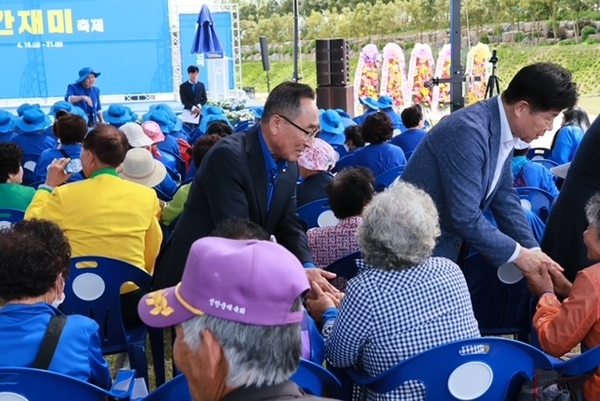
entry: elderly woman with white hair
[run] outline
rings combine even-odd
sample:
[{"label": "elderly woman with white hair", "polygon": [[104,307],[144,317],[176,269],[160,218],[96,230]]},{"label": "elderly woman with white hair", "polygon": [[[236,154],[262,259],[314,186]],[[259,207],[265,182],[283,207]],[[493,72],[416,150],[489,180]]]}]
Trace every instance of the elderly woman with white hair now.
[{"label": "elderly woman with white hair", "polygon": [[[326,340],[325,351],[326,359],[331,365],[341,368],[355,366],[373,377],[380,375],[400,362],[426,350],[449,342],[481,336],[474,316],[467,284],[459,267],[447,258],[431,257],[435,242],[440,233],[436,208],[428,194],[408,183],[400,182],[374,198],[365,210],[358,232],[358,243],[364,259],[357,261],[359,268],[357,276],[350,281],[339,311],[331,298],[313,286],[316,298],[306,300],[309,310],[315,319],[323,321],[323,334]],[[365,391],[355,392],[353,399],[380,400],[425,400],[425,390],[418,382],[408,382],[392,392],[381,394]]]}]

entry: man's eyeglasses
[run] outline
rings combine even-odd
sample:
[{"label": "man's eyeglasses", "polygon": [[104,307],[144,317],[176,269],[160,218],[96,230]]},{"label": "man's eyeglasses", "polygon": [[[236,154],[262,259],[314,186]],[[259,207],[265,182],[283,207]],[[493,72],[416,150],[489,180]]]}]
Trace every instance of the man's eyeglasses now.
[{"label": "man's eyeglasses", "polygon": [[278,115],[280,117],[290,124],[304,133],[310,138],[314,138],[321,130],[320,128],[316,128],[312,131],[309,131],[303,128],[296,124],[288,118],[282,115]]}]

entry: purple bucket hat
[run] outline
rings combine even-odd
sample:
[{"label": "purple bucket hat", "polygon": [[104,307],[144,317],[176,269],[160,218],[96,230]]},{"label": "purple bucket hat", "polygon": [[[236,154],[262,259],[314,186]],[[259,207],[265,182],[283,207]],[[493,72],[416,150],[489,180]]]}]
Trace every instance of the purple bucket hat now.
[{"label": "purple bucket hat", "polygon": [[304,310],[291,312],[295,300],[309,289],[309,283],[303,266],[295,256],[282,246],[269,241],[247,240],[235,240],[212,237],[205,237],[194,242],[189,253],[181,282],[174,287],[152,292],[144,296],[138,304],[138,313],[143,322],[151,327],[167,327],[179,324],[196,316],[208,315],[229,321],[259,326],[276,326],[299,323],[303,320]]}]

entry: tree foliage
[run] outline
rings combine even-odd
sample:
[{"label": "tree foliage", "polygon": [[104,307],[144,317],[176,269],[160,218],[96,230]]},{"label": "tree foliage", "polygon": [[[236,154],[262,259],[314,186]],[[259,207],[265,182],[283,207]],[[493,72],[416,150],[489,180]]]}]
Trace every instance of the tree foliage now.
[{"label": "tree foliage", "polygon": [[[407,31],[424,32],[450,28],[450,0],[298,0],[300,35],[303,40],[311,40],[335,37],[356,38],[369,38],[393,35]],[[569,19],[577,21],[598,9],[597,0],[462,0],[463,27],[468,23],[472,29],[480,29],[484,26],[510,23],[515,31],[521,31],[520,22],[531,22],[535,25],[541,21],[549,21],[553,32],[557,32],[559,19]],[[256,45],[260,36],[267,36],[271,43],[281,43],[291,41],[293,37],[293,0],[232,0],[239,4],[243,44]]]}]

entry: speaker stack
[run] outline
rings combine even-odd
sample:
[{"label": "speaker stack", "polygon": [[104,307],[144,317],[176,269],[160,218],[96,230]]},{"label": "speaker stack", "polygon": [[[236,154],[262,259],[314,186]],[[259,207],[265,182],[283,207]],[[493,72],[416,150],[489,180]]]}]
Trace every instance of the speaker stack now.
[{"label": "speaker stack", "polygon": [[316,40],[316,59],[317,81],[317,104],[319,108],[328,109],[340,108],[345,110],[352,116],[354,111],[353,100],[353,88],[350,84],[349,47],[346,39],[327,39],[323,40]]}]

